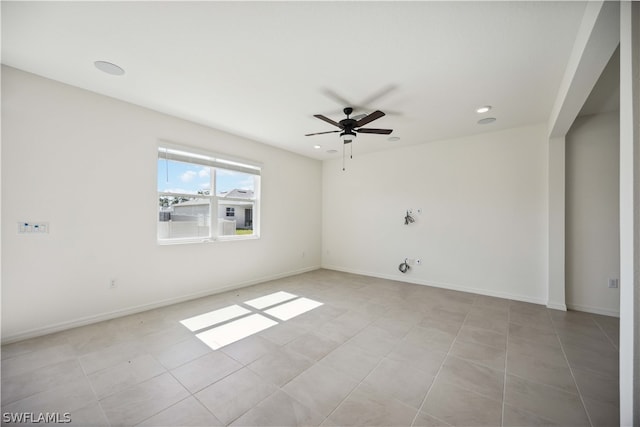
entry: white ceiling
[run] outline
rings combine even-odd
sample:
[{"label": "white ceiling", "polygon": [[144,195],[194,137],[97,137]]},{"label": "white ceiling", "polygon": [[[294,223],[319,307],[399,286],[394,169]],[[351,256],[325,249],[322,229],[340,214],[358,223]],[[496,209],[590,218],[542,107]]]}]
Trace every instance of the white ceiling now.
[{"label": "white ceiling", "polygon": [[[342,118],[340,98],[366,107],[366,113],[378,109],[391,113],[367,126],[393,129],[400,142],[390,143],[384,135],[361,134],[354,143],[354,154],[496,130],[547,121],[585,8],[582,2],[128,2],[2,2],[2,62],[13,67],[319,159],[341,156],[325,152],[330,149],[342,150],[338,134],[304,137],[306,133],[334,130],[332,126],[312,116],[321,113],[337,121]],[[99,72],[92,63],[97,60],[111,61],[126,69],[126,75],[118,77]],[[495,108],[481,117],[474,110],[488,103]],[[498,118],[490,125],[477,125],[478,119],[489,116]]]}]

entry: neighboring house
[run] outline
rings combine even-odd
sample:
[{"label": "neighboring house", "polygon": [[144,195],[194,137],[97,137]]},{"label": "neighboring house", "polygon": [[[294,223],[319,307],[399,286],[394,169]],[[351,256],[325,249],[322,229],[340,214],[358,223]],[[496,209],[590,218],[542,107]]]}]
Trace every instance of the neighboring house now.
[{"label": "neighboring house", "polygon": [[[242,229],[249,230],[253,228],[253,200],[242,201],[237,199],[253,199],[255,193],[251,190],[247,190],[235,189],[228,192],[220,193],[218,197],[218,218],[224,221],[234,222],[233,232],[227,232],[228,226],[224,227],[225,232],[222,234],[235,234],[235,229]],[[179,222],[201,222],[204,224],[209,214],[209,199],[195,199],[182,202],[166,207],[160,208],[159,219],[162,222],[168,221]]]},{"label": "neighboring house", "polygon": [[170,212],[170,217],[164,220],[181,221],[193,221],[199,218],[203,219],[209,215],[209,201],[206,199],[196,199],[187,201],[180,202],[163,209],[164,212]]},{"label": "neighboring house", "polygon": [[231,200],[222,200],[225,199],[254,199],[254,190],[249,190],[235,189],[225,193],[221,193],[218,204],[218,217],[230,220],[235,220],[237,229],[253,229],[253,201]]}]

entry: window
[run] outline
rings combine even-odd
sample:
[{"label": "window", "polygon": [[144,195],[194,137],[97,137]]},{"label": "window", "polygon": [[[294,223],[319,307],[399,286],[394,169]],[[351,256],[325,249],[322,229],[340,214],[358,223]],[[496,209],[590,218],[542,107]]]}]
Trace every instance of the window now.
[{"label": "window", "polygon": [[161,144],[158,149],[157,172],[158,209],[157,218],[157,237],[159,243],[181,243],[239,239],[258,237],[260,170],[259,166],[245,161],[240,162],[219,156],[169,144]]}]

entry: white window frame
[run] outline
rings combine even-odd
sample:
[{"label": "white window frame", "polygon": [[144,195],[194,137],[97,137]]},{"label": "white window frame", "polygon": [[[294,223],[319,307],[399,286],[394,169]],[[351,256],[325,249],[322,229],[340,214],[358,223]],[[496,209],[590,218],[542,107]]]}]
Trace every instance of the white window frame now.
[{"label": "white window frame", "polygon": [[[211,168],[211,190],[209,195],[179,193],[169,192],[160,192],[156,187],[156,222],[160,222],[157,207],[158,197],[166,196],[209,199],[209,236],[205,237],[167,238],[160,238],[156,232],[157,244],[162,245],[167,245],[191,243],[205,243],[223,241],[252,240],[260,238],[260,186],[262,165],[257,162],[214,153],[199,149],[180,145],[166,141],[160,141],[157,146],[156,171],[156,178],[160,172],[157,168],[158,160],[173,160]],[[221,200],[226,201],[252,202],[252,234],[244,235],[219,235],[218,224],[222,218],[218,218],[218,205]],[[252,199],[220,197],[216,192],[215,172],[216,168],[254,175],[254,194]]]}]

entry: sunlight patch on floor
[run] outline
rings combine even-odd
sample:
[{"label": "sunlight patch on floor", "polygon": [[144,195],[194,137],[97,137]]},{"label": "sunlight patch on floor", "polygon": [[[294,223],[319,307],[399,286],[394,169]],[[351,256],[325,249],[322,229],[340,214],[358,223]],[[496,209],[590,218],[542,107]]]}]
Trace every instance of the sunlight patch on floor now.
[{"label": "sunlight patch on floor", "polygon": [[265,311],[265,313],[284,321],[288,320],[299,315],[307,312],[324,304],[314,300],[304,298],[300,298],[290,302],[282,304]]},{"label": "sunlight patch on floor", "polygon": [[298,297],[297,296],[284,291],[280,291],[275,293],[264,296],[247,301],[243,303],[260,310]]},{"label": "sunlight patch on floor", "polygon": [[255,314],[236,320],[195,335],[198,338],[214,350],[237,341],[261,331],[270,327],[278,324],[278,322],[267,318],[259,314]]},{"label": "sunlight patch on floor", "polygon": [[180,323],[192,331],[196,331],[245,315],[252,312],[249,310],[236,305],[232,305],[221,309],[216,310],[180,321]]},{"label": "sunlight patch on floor", "polygon": [[249,300],[241,303],[253,308],[256,312],[236,304],[186,319],[179,322],[193,332],[204,330],[195,336],[215,350],[271,327],[280,323],[275,318],[283,322],[305,313],[323,305],[323,303],[286,292],[281,291]]}]

